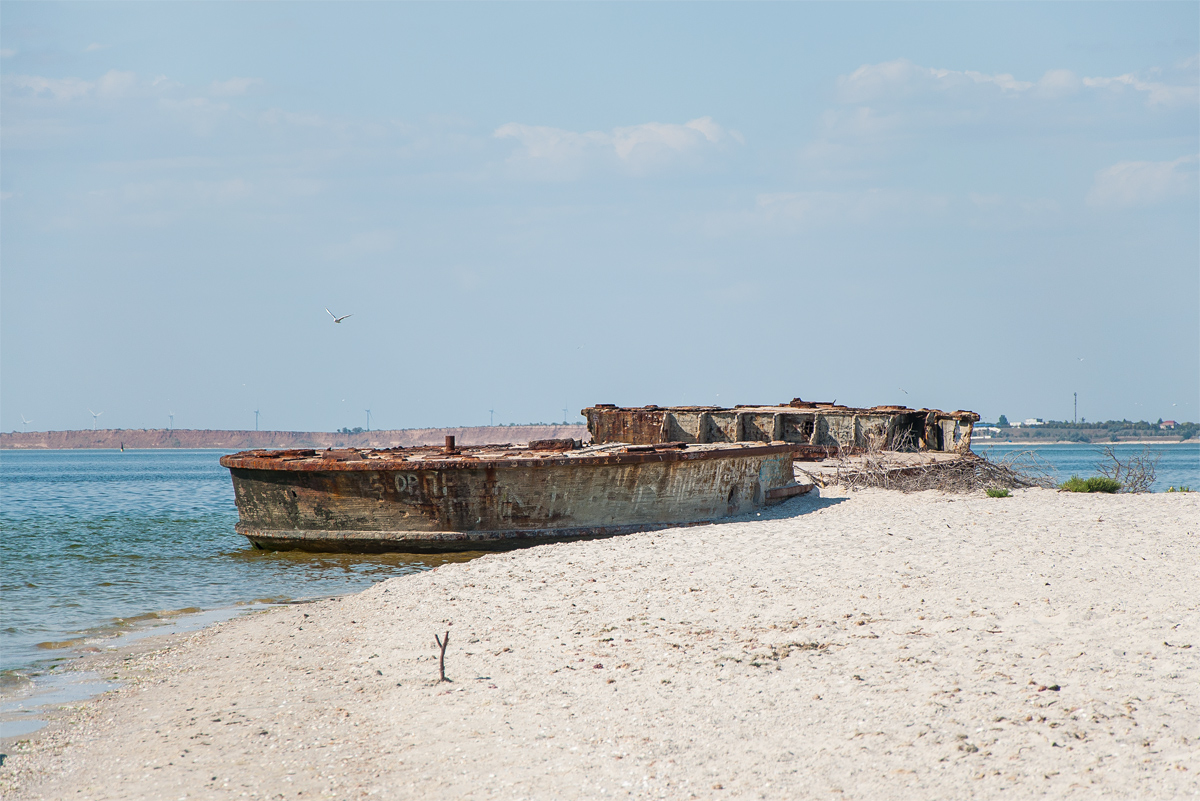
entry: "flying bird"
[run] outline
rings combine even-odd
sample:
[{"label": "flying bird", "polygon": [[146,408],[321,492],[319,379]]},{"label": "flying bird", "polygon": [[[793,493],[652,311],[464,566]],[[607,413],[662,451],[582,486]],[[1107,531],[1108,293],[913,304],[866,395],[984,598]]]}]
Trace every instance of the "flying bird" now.
[{"label": "flying bird", "polygon": [[325,311],[326,310],[330,315],[335,323],[341,323],[345,319],[353,315],[349,314],[341,316],[340,317],[335,315],[326,307]]}]

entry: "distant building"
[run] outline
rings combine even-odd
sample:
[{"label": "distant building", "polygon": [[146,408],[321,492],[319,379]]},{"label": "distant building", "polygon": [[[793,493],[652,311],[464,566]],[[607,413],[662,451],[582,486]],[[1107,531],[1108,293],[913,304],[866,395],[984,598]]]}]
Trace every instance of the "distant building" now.
[{"label": "distant building", "polygon": [[1175,429],[1177,425],[1176,421],[1170,420],[1163,420],[1159,425],[1159,429]]},{"label": "distant building", "polygon": [[1024,426],[1036,426],[1044,424],[1044,419],[1040,418],[1027,418],[1023,423]]},{"label": "distant building", "polygon": [[973,430],[973,438],[982,439],[989,439],[995,436],[1000,436],[1002,429],[998,427],[990,426],[980,426],[976,425]]}]

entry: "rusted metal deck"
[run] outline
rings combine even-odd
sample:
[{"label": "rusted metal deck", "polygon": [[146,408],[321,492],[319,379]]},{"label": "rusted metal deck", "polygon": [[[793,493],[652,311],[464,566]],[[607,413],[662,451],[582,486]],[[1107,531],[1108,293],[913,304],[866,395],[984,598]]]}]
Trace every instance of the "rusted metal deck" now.
[{"label": "rusted metal deck", "polygon": [[689,443],[784,442],[795,446],[797,459],[819,459],[837,452],[852,452],[875,445],[887,450],[913,450],[961,453],[969,452],[973,427],[980,415],[969,411],[946,412],[934,409],[911,409],[901,406],[849,407],[828,403],[797,400],[781,405],[720,407],[710,406],[663,407],[653,406],[622,408],[606,403],[583,409],[594,443],[620,442],[647,444],[676,441]]},{"label": "rusted metal deck", "polygon": [[609,535],[670,526],[708,522],[759,508],[811,490],[811,484],[796,484],[791,465],[797,447],[788,443],[604,443],[585,447],[571,439],[534,442],[525,447],[502,445],[457,448],[450,437],[444,448],[248,451],[221,458],[221,464],[230,469],[240,518],[236,529],[259,548],[357,552],[390,551],[416,552],[505,548],[528,543]]}]

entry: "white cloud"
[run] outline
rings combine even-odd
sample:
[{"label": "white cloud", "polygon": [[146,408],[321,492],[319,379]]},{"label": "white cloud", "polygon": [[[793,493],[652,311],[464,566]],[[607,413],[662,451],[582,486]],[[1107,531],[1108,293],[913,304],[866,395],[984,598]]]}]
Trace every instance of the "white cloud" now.
[{"label": "white cloud", "polygon": [[841,76],[838,80],[839,95],[843,102],[851,103],[864,102],[881,97],[916,93],[923,89],[939,91],[961,87],[989,85],[999,88],[1002,92],[1022,92],[1034,87],[1033,82],[1019,81],[1010,74],[988,74],[970,70],[962,71],[925,67],[914,64],[905,58],[872,65],[863,65],[848,76]]},{"label": "white cloud", "polygon": [[614,129],[612,136],[612,145],[620,159],[627,162],[634,157],[635,152],[639,147],[662,148],[676,152],[684,152],[707,143],[717,143],[723,138],[724,132],[709,116],[690,121],[682,125],[655,123],[647,123],[639,125]]},{"label": "white cloud", "polygon": [[225,81],[214,81],[210,87],[210,93],[219,96],[236,96],[245,95],[251,87],[261,84],[263,80],[256,78],[235,77]]},{"label": "white cloud", "polygon": [[1081,84],[1080,78],[1071,70],[1063,69],[1056,69],[1045,72],[1037,83],[1034,91],[1038,96],[1053,99],[1061,98],[1074,94],[1079,91]]},{"label": "white cloud", "polygon": [[540,162],[557,169],[558,176],[576,172],[593,160],[615,160],[619,164],[637,170],[652,168],[668,162],[675,156],[696,153],[730,139],[741,143],[742,139],[738,132],[727,131],[709,117],[702,117],[680,124],[654,122],[615,128],[608,132],[595,131],[579,132],[544,126],[533,126],[517,123],[508,123],[496,129],[492,135],[497,139],[515,138],[523,148],[510,161]]},{"label": "white cloud", "polygon": [[9,76],[5,80],[6,84],[35,97],[49,98],[61,101],[69,101],[90,96],[113,98],[126,94],[137,85],[135,73],[111,70],[95,81],[87,81],[76,78],[48,78],[40,76],[20,75]]},{"label": "white cloud", "polygon": [[92,43],[84,48],[84,52],[96,52],[106,48],[108,45],[103,45],[99,43]]},{"label": "white cloud", "polygon": [[136,84],[136,75],[132,72],[123,72],[112,70],[101,77],[96,83],[96,93],[101,96],[108,97],[117,97],[127,94]]},{"label": "white cloud", "polygon": [[954,70],[919,66],[906,59],[898,59],[893,61],[863,65],[850,74],[838,78],[839,99],[844,103],[865,103],[883,99],[904,97],[976,87],[993,87],[1010,96],[1032,96],[1054,99],[1074,94],[1082,88],[1119,90],[1130,89],[1146,93],[1148,105],[1176,105],[1197,101],[1197,87],[1193,84],[1174,85],[1141,79],[1132,73],[1114,77],[1079,77],[1068,69],[1049,69],[1038,81],[1019,80],[1009,73],[989,74],[971,70]]},{"label": "white cloud", "polygon": [[1198,180],[1197,164],[1200,159],[1196,156],[1187,156],[1171,161],[1156,162],[1140,161],[1121,162],[1099,171],[1096,175],[1093,186],[1086,199],[1088,204],[1096,207],[1123,208],[1151,205],[1196,192]]},{"label": "white cloud", "polygon": [[75,78],[54,79],[37,76],[16,75],[6,78],[6,84],[36,97],[48,97],[58,100],[72,100],[76,98],[85,96],[93,90],[94,83]]},{"label": "white cloud", "polygon": [[1143,81],[1131,73],[1111,78],[1084,78],[1083,83],[1086,87],[1121,91],[1127,88],[1147,93],[1147,105],[1179,105],[1196,102],[1198,95],[1197,86],[1174,86],[1158,82]]}]

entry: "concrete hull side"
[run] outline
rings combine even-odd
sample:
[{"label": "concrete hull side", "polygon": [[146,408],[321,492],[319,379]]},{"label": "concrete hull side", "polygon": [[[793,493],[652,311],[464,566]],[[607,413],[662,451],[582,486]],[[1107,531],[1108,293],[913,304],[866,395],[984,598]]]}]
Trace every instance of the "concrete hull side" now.
[{"label": "concrete hull side", "polygon": [[443,470],[313,471],[230,469],[240,518],[237,531],[263,547],[337,550],[475,550],[490,542],[501,546],[510,541],[567,539],[709,521],[749,511],[767,504],[767,491],[793,482],[790,452],[713,459],[626,464],[600,464],[500,467]]},{"label": "concrete hull side", "polygon": [[639,445],[672,442],[695,444],[719,442],[782,442],[823,447],[833,450],[882,446],[888,449],[969,453],[973,421],[936,412],[906,411],[832,411],[828,409],[767,411],[728,409],[675,409],[659,410],[590,408],[584,410],[593,439],[596,443],[625,442]]}]

